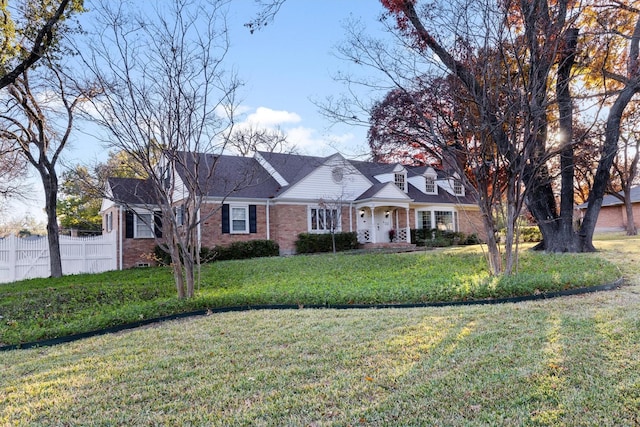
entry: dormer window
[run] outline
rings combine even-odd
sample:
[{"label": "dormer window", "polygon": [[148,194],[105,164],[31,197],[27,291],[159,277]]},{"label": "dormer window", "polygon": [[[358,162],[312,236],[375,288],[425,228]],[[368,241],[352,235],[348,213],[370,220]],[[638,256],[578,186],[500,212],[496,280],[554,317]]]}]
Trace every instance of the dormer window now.
[{"label": "dormer window", "polygon": [[456,195],[463,196],[464,194],[464,188],[461,181],[456,179],[455,181],[454,179],[453,186],[454,194]]},{"label": "dormer window", "polygon": [[395,173],[394,176],[394,182],[397,187],[402,190],[406,192],[406,178],[404,173]]},{"label": "dormer window", "polygon": [[425,179],[425,192],[428,194],[436,194],[436,187],[435,178],[428,175]]}]

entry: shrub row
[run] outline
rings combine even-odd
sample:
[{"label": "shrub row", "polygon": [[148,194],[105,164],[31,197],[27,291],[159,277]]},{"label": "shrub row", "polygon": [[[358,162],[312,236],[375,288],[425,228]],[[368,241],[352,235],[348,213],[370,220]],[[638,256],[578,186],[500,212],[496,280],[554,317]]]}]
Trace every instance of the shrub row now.
[{"label": "shrub row", "polygon": [[[275,242],[271,240],[252,240],[241,242],[235,242],[227,246],[216,246],[212,248],[203,247],[200,251],[200,255],[201,263],[207,263],[219,260],[226,260],[243,259],[275,256],[279,256],[279,245]],[[154,256],[159,265],[169,265],[171,262],[171,256],[159,246],[154,247]]]},{"label": "shrub row", "polygon": [[467,235],[463,233],[436,229],[411,229],[411,242],[417,246],[436,247],[444,247],[456,245],[472,245],[482,243],[475,233]]},{"label": "shrub row", "polygon": [[[333,252],[332,234],[322,234],[302,233],[298,235],[298,239],[295,243],[297,253],[299,254],[308,253]],[[334,234],[335,239],[336,251],[344,251],[358,248],[359,244],[357,238],[357,233],[353,232],[342,232]]]}]

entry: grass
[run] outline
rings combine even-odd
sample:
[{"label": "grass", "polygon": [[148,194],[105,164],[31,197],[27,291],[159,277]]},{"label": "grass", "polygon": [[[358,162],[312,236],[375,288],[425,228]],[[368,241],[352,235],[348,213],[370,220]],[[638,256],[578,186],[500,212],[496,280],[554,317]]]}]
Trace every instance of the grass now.
[{"label": "grass", "polygon": [[619,264],[630,284],[616,291],[542,301],[499,305],[410,309],[261,311],[217,314],[46,348],[0,353],[0,426],[82,425],[87,426],[131,425],[136,426],[169,425],[245,426],[448,425],[484,426],[637,425],[640,421],[640,267],[640,240],[634,239],[601,242],[602,256]]},{"label": "grass", "polygon": [[222,307],[272,304],[321,305],[442,302],[516,296],[610,283],[621,275],[613,263],[590,255],[549,255],[523,252],[518,275],[498,279],[490,277],[479,248],[459,248],[409,254],[321,255],[220,262],[204,266],[201,283],[196,298],[178,301],[169,268],[154,268],[64,277],[60,279],[38,279],[0,286],[0,344],[14,344],[69,335],[161,316],[193,310]]},{"label": "grass", "polygon": [[500,425],[515,426],[602,425],[631,426],[640,424],[640,255],[640,238],[597,242],[604,252],[586,257],[616,262],[629,284],[615,291],[516,304],[403,309],[349,310],[271,310],[217,314],[107,335],[53,347],[0,353],[0,426],[38,426],[61,425],[104,426],[204,425],[209,426],[275,426]]}]

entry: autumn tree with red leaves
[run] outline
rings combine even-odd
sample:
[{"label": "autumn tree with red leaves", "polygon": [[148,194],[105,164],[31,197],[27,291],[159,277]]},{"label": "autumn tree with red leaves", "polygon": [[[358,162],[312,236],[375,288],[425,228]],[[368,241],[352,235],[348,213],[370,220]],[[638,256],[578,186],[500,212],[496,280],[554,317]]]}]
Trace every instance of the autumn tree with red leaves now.
[{"label": "autumn tree with red leaves", "polygon": [[[622,114],[634,95],[640,91],[640,74],[639,69],[640,13],[624,3],[592,1],[587,4],[578,4],[569,0],[517,2],[513,1],[492,2],[471,1],[461,5],[454,1],[446,4],[399,0],[381,0],[396,21],[396,29],[418,57],[435,55],[441,68],[460,82],[469,101],[478,108],[481,132],[494,143],[502,157],[514,172],[522,168],[522,179],[528,208],[538,223],[544,238],[542,249],[558,252],[593,251],[592,241],[595,224],[609,178],[609,172],[618,147]],[[611,99],[604,140],[584,220],[577,231],[573,224],[575,153],[574,116],[577,112],[572,91],[577,66],[605,93],[604,80],[617,91]],[[486,48],[487,36],[493,31],[465,10],[474,9],[502,16],[506,31],[493,38],[493,49],[503,60],[492,63],[499,66],[512,93],[520,93],[521,102],[516,111],[508,111],[517,121],[505,122],[504,103],[496,102],[504,88],[491,83],[478,60],[484,58],[476,54]],[[624,67],[606,67],[611,64],[603,60],[600,75],[591,66],[582,62],[586,55],[582,50],[588,41],[593,46],[604,46],[593,34],[604,34],[617,42],[618,49],[624,45],[625,52],[607,50],[605,55],[590,54],[598,57],[625,58]],[[560,158],[559,194],[555,193],[548,162],[553,158]],[[456,22],[459,27],[442,25],[446,19],[442,13],[445,8],[455,16],[449,22]],[[557,129],[561,139],[550,145],[549,131],[551,127]],[[589,21],[585,18],[595,11],[601,16],[606,10],[608,18]],[[609,28],[616,22],[613,16],[628,18],[624,27]],[[581,39],[580,32],[582,26],[589,35]],[[554,111],[558,118],[554,123],[549,122]],[[515,124],[522,127],[518,133],[512,131]],[[467,20],[460,19],[465,12]]]}]

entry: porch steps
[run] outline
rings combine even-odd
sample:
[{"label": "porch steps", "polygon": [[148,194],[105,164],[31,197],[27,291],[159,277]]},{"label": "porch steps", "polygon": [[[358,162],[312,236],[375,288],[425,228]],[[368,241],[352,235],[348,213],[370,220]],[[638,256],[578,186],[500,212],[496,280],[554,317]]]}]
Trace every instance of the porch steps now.
[{"label": "porch steps", "polygon": [[402,252],[408,252],[416,250],[416,245],[411,243],[403,242],[391,242],[387,243],[368,243],[361,245],[361,248],[366,251],[373,251],[371,252],[379,251]]}]

